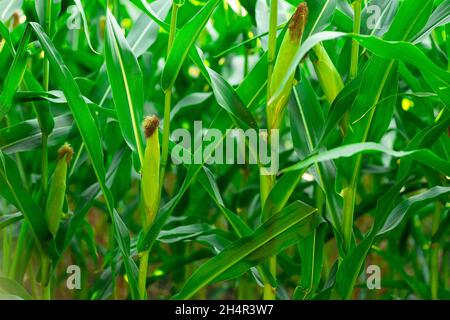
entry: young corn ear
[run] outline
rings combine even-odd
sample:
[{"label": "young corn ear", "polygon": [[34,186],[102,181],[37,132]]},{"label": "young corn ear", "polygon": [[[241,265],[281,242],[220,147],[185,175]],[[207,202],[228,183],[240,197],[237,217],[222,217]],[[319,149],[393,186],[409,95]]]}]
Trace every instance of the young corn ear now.
[{"label": "young corn ear", "polygon": [[52,177],[47,198],[45,213],[46,218],[49,229],[55,238],[58,230],[62,214],[63,207],[66,190],[66,184],[67,170],[73,155],[73,150],[69,143],[65,143],[58,151],[58,159],[55,170]]},{"label": "young corn ear", "polygon": [[343,88],[344,84],[340,75],[338,71],[324,48],[321,43],[313,47],[314,56],[312,60],[313,60],[313,64],[318,77],[319,81],[324,92],[327,100],[331,105],[339,93]]},{"label": "young corn ear", "polygon": [[144,127],[146,139],[146,145],[144,158],[144,162],[142,168],[141,186],[144,211],[143,224],[144,222],[144,228],[148,228],[152,223],[157,213],[159,204],[159,192],[160,170],[160,148],[158,127],[159,123],[159,119],[155,116],[146,117],[144,121]]},{"label": "young corn ear", "polygon": [[269,103],[267,112],[268,116],[269,129],[275,129],[280,127],[283,113],[291,92],[294,80],[294,73],[289,74],[287,83],[282,89],[281,94],[272,102],[272,98],[280,89],[282,82],[285,77],[289,67],[292,63],[299,48],[300,47],[308,16],[308,8],[306,3],[301,3],[297,8],[289,23],[289,25],[279,50],[273,72],[269,90]]}]

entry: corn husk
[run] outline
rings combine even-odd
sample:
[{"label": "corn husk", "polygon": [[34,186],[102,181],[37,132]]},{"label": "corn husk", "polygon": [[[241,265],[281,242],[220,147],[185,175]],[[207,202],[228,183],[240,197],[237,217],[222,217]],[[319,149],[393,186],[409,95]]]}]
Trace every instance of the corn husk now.
[{"label": "corn husk", "polygon": [[319,45],[314,46],[313,50],[315,57],[313,61],[314,67],[320,83],[323,90],[325,94],[326,98],[330,105],[331,105],[339,93],[343,88],[344,84],[340,75],[338,71],[324,48],[321,44],[317,44]]},{"label": "corn husk", "polygon": [[73,150],[70,144],[66,143],[58,150],[58,160],[51,180],[46,202],[45,215],[50,232],[56,237],[62,215],[63,208],[66,190],[66,184],[67,170],[73,155]]},{"label": "corn husk", "polygon": [[273,71],[269,91],[269,97],[268,101],[271,101],[268,106],[267,114],[268,114],[269,129],[275,129],[280,127],[281,121],[294,81],[294,73],[290,74],[287,81],[280,94],[273,102],[271,98],[279,91],[283,80],[299,49],[305,28],[308,16],[308,8],[306,3],[301,3],[297,8],[289,23],[289,25],[279,50]]},{"label": "corn husk", "polygon": [[149,227],[153,222],[158,210],[159,202],[160,160],[160,153],[159,134],[158,130],[159,120],[155,115],[151,117],[147,117],[144,121],[144,128],[147,141],[145,150],[144,161],[141,174],[142,174],[141,186],[143,202],[143,213],[144,211],[143,223],[145,228]]}]

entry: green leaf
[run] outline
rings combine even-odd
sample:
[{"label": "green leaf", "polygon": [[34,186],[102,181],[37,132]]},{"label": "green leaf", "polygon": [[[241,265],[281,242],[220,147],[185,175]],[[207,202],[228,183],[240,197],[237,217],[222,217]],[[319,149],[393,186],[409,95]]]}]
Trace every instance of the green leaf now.
[{"label": "green leaf", "polygon": [[[187,281],[179,293],[171,298],[180,300],[189,298],[193,295],[200,289],[212,281],[224,272],[238,263],[254,252],[285,232],[301,224],[308,224],[314,217],[317,210],[299,201],[298,200],[277,214],[273,216],[263,224],[250,235],[238,240],[197,269]],[[272,254],[276,253],[276,248],[270,248]],[[303,235],[305,237],[308,233]]]},{"label": "green leaf", "polygon": [[[147,51],[150,46],[154,43],[157,38],[158,33],[160,26],[146,14],[142,13],[136,21],[133,27],[127,37],[127,40],[133,51],[136,57],[139,57]],[[163,20],[165,19],[171,7],[171,2],[164,0],[159,0],[148,5],[154,12],[156,16]]]},{"label": "green leaf", "polygon": [[34,235],[41,250],[50,257],[54,259],[58,256],[53,238],[48,228],[43,211],[31,196],[30,192],[25,187],[22,181],[16,164],[10,157],[6,156],[6,158],[0,151],[0,157],[2,161],[2,165],[0,167],[0,192],[2,196],[15,206],[25,217],[30,223]]},{"label": "green leaf", "polygon": [[[15,96],[15,102],[35,102],[46,101],[50,102],[54,104],[67,104],[67,100],[62,91],[58,90],[51,90],[47,92],[42,91],[41,87],[39,86],[36,91],[18,91]],[[114,119],[117,119],[117,115],[115,110],[113,109],[101,107],[93,102],[89,99],[84,96],[82,97],[86,103],[92,110],[106,115]],[[36,106],[37,111],[45,106],[40,104]],[[26,72],[25,76],[28,74]]]},{"label": "green leaf", "polygon": [[303,241],[299,242],[299,250],[302,263],[301,264],[301,278],[299,286],[295,290],[294,295],[294,299],[306,300],[311,298],[314,294],[318,287],[320,282],[323,264],[324,250],[324,239],[326,228],[326,224],[322,224],[316,228],[316,230]]},{"label": "green leaf", "polygon": [[[307,239],[312,236],[316,229],[325,224],[317,213],[312,220],[305,223],[301,223],[296,226],[284,232],[237,263],[235,264],[213,280],[214,283],[222,281],[227,281],[241,276],[251,268],[259,264],[266,267],[263,263],[267,261],[269,258],[279,254],[288,248],[296,244],[308,241]],[[263,282],[268,282],[275,287],[278,286],[275,280],[272,280],[273,276],[269,273],[265,272],[265,269],[260,269],[262,274],[268,279]]]},{"label": "green leaf", "polygon": [[3,277],[0,277],[0,300],[6,299],[7,300],[17,299],[22,300],[32,300],[32,297],[27,291],[24,287],[14,280]]},{"label": "green leaf", "polygon": [[0,22],[0,34],[3,38],[4,39],[7,46],[10,51],[11,54],[15,55],[15,50],[8,27],[1,21]]},{"label": "green leaf", "polygon": [[47,22],[50,22],[50,29],[49,27],[50,32],[49,36],[52,37],[55,32],[57,18],[61,10],[61,0],[50,0],[51,10],[49,18],[48,15],[47,7],[49,3],[49,0],[35,0],[35,7],[39,20],[39,22],[44,29],[47,30],[47,25],[46,27]]},{"label": "green leaf", "polygon": [[[320,140],[321,132],[325,124],[323,110],[322,106],[318,102],[318,98],[309,82],[304,74],[300,83],[295,89],[293,96],[289,105],[291,128],[291,134],[296,152],[299,157],[304,158],[315,152],[315,150],[320,150]],[[318,163],[312,172],[320,186],[325,193],[328,206],[328,211],[331,216],[331,221],[336,232],[341,233],[341,226],[342,198],[334,191],[334,182],[336,173],[336,169],[332,161]],[[291,190],[288,186],[280,187],[279,193],[290,193],[281,190]],[[295,175],[295,171],[291,173],[286,173],[286,175]],[[298,173],[305,171],[307,168],[301,169]],[[266,202],[272,197],[269,194],[269,198]],[[274,189],[278,189],[276,184]]]},{"label": "green leaf", "polygon": [[146,0],[130,0],[131,4],[132,3],[142,11],[148,16],[156,23],[162,28],[166,30],[169,30],[170,26],[158,17],[157,13],[156,13],[153,8],[151,3],[150,5]]},{"label": "green leaf", "polygon": [[[41,144],[41,140],[42,132],[39,123],[37,119],[31,119],[0,130],[0,148],[5,154],[9,154],[33,150],[37,149]],[[73,123],[73,119],[69,112],[60,116],[55,117],[55,127],[53,131],[49,136],[49,140],[48,142],[49,146],[60,146],[66,141],[68,136],[72,129]]]},{"label": "green leaf", "polygon": [[[392,211],[394,203],[407,179],[412,168],[413,159],[403,159],[400,163],[397,175],[396,183],[381,196],[377,202],[377,206],[373,215],[375,219],[372,229],[362,242],[358,245],[344,258],[339,267],[337,275],[337,288],[342,298],[348,299],[351,295],[353,287],[361,270],[368,253],[379,232],[384,225],[390,212]],[[421,131],[411,140],[406,149],[406,152],[425,146],[431,146],[444,131],[445,133],[450,123],[450,118],[447,109],[444,109],[443,115],[437,122]]]},{"label": "green leaf", "polygon": [[304,34],[304,39],[314,34],[322,31],[328,27],[334,15],[336,8],[337,0],[307,0],[308,10],[309,11],[308,18],[309,23],[306,26]]},{"label": "green leaf", "polygon": [[95,50],[92,44],[90,37],[89,25],[84,8],[81,2],[81,0],[74,0],[76,6],[79,11],[83,21],[83,26],[86,40],[88,45],[92,52],[96,54],[101,54]]},{"label": "green leaf", "polygon": [[[96,182],[84,190],[76,201],[76,208],[71,219],[69,219],[65,228],[64,239],[62,240],[61,251],[64,251],[69,245],[78,229],[80,228],[85,220],[86,216],[94,201],[101,193],[100,183]],[[126,160],[127,155],[130,156],[130,152],[124,144],[114,156],[106,174],[106,184],[109,188],[115,179],[117,172],[122,162]]]},{"label": "green leaf", "polygon": [[405,269],[404,262],[397,256],[385,251],[380,250],[379,248],[375,248],[375,252],[388,261],[388,262],[395,271],[399,273],[402,279],[406,284],[409,287],[422,299],[430,299],[430,291],[426,284],[418,279],[418,278],[407,273]]},{"label": "green leaf", "polygon": [[414,36],[412,42],[416,44],[424,40],[432,31],[438,27],[450,23],[450,2],[446,1],[442,1],[440,4],[433,12],[427,23],[419,33]]},{"label": "green leaf", "polygon": [[403,151],[396,151],[376,143],[367,142],[363,143],[353,144],[337,147],[331,150],[323,151],[317,154],[312,155],[292,166],[282,170],[282,172],[287,172],[307,168],[315,163],[337,159],[351,157],[355,155],[368,153],[381,152],[391,156],[399,158],[408,157],[412,159],[446,174],[447,176],[450,172],[450,164],[445,160],[441,158],[431,151],[427,149],[422,149]]},{"label": "green leaf", "polygon": [[129,234],[125,233],[123,222],[115,210],[112,195],[105,182],[105,171],[103,161],[103,156],[99,133],[96,128],[95,122],[87,106],[75,81],[70,72],[65,65],[59,53],[54,47],[47,35],[43,31],[41,26],[36,23],[30,23],[31,28],[35,31],[36,35],[44,50],[47,58],[53,71],[53,77],[63,91],[66,97],[74,118],[84,142],[85,146],[90,158],[95,173],[103,193],[114,228],[115,234],[115,238],[118,243],[124,262],[128,277],[129,282],[133,297],[138,297],[136,265],[129,256],[130,246]]},{"label": "green leaf", "polygon": [[[140,252],[151,249],[160,231],[188,188],[200,171],[202,166],[194,164],[189,166],[188,171],[181,187],[176,195],[165,205],[160,209],[157,217],[149,232],[140,235],[138,243],[138,251]],[[236,90],[240,98],[249,109],[253,106],[256,106],[255,102],[260,94],[261,94],[267,82],[267,78],[265,75],[267,72],[267,62],[263,56],[242,83]],[[225,117],[225,109],[220,109],[210,126],[212,128],[228,128],[232,124],[230,118]],[[241,230],[243,235],[245,230]],[[228,213],[225,209],[223,212]]]},{"label": "green leaf", "polygon": [[[33,101],[33,108],[37,116],[39,123],[41,129],[44,134],[50,135],[54,129],[55,123],[53,116],[51,112],[48,104],[38,102],[34,103]],[[29,90],[40,92],[44,91],[41,86],[34,76],[27,70],[24,75],[23,81],[24,83],[24,87]]]},{"label": "green leaf", "polygon": [[27,62],[30,54],[26,51],[30,36],[30,32],[27,28],[22,38],[12,64],[8,72],[5,80],[5,84],[2,92],[0,96],[0,122],[9,111],[13,102],[13,98],[22,80],[27,66]]},{"label": "green leaf", "polygon": [[189,21],[180,29],[176,36],[165,66],[162,75],[162,88],[165,92],[168,88],[172,87],[179,72],[184,62],[195,42],[199,36],[220,0],[209,0],[205,6]]},{"label": "green leaf", "polygon": [[410,210],[416,210],[421,207],[425,205],[434,201],[439,198],[443,198],[450,193],[450,187],[442,187],[438,186],[430,189],[418,195],[413,196],[404,201],[395,207],[388,217],[384,225],[381,229],[377,234],[377,236],[380,236],[390,231],[391,231],[399,225]]},{"label": "green leaf", "polygon": [[257,130],[258,127],[256,122],[249,110],[245,106],[235,91],[228,82],[227,82],[217,73],[211,69],[207,68],[208,73],[210,77],[213,90],[217,103],[227,111],[234,121],[238,123],[241,128],[246,129],[251,128]]},{"label": "green leaf", "polygon": [[[373,117],[375,113],[382,94],[391,73],[396,65],[394,59],[389,60],[374,55],[368,62],[362,74],[362,86],[358,89],[358,94],[352,106],[349,119],[352,126],[348,133],[344,139],[344,144],[350,144],[367,141],[369,131],[373,123]],[[412,0],[404,0],[391,26],[388,31],[384,36],[384,41],[404,41],[410,39],[416,31],[424,26],[428,17],[428,13],[432,11],[433,0],[422,1],[422,3]],[[360,156],[339,162],[338,167],[337,185],[338,189],[342,189],[352,183],[359,175],[360,166],[362,158]],[[362,36],[355,36],[356,40]]]},{"label": "green leaf", "polygon": [[122,133],[125,140],[133,152],[137,152],[141,165],[143,162],[143,140],[140,128],[140,125],[143,119],[144,91],[143,78],[142,73],[136,58],[132,50],[124,36],[112,13],[108,9],[107,17],[105,57],[109,80],[111,85],[117,115]]},{"label": "green leaf", "polygon": [[8,214],[0,216],[0,230],[1,230],[14,223],[23,219],[25,217],[20,213],[16,213],[14,214]]},{"label": "green leaf", "polygon": [[[424,73],[424,78],[427,80],[429,74],[431,74],[445,87],[435,93],[443,93],[450,94],[448,88],[450,85],[450,73],[438,66],[425,55],[419,48],[408,42],[401,42],[385,41],[372,36],[369,37],[365,36],[351,36],[363,46],[381,58],[390,59],[395,59],[412,65],[418,68],[422,72]],[[450,101],[449,97],[446,101]]]}]

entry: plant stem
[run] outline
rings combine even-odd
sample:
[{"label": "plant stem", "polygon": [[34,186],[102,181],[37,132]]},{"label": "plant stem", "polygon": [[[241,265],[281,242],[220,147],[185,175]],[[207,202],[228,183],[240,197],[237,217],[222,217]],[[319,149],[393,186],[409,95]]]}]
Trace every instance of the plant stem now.
[{"label": "plant stem", "polygon": [[148,250],[144,252],[143,252],[140,258],[139,271],[139,277],[138,281],[139,293],[142,300],[144,300],[147,298],[146,285],[148,266],[149,252]]},{"label": "plant stem", "polygon": [[[37,284],[36,280],[34,276],[31,276],[30,279],[30,283],[32,294],[33,300],[36,299],[38,299],[39,295],[39,288]],[[33,262],[28,265],[28,271],[30,275],[34,275],[35,274],[33,266]]]},{"label": "plant stem", "polygon": [[[45,204],[47,196],[48,174],[48,137],[47,133],[42,132],[42,158],[41,168],[42,198],[42,203]],[[53,0],[47,0],[46,2],[44,24],[44,28],[48,36],[51,37],[52,9],[52,4]],[[50,65],[49,60],[45,57],[43,68],[43,88],[46,93],[49,89],[50,71]],[[51,291],[50,293],[52,275],[51,277],[51,266],[50,271],[49,280],[46,286],[43,287],[43,298],[47,300],[51,300]],[[47,257],[42,257],[42,263],[41,270],[46,270],[48,261],[47,262]],[[45,266],[43,265],[45,260]]]},{"label": "plant stem", "polygon": [[[23,275],[21,273],[19,278],[18,268],[22,257],[24,252],[24,248],[26,243],[26,239],[28,234],[28,224],[25,220],[21,226],[14,254],[14,258],[13,260],[12,267],[9,274],[11,278],[20,282],[22,281]],[[21,265],[20,267],[26,268],[26,266]]]},{"label": "plant stem", "polygon": [[443,284],[444,290],[448,291],[450,288],[450,264],[449,266],[450,258],[450,251],[446,250],[444,250],[442,258],[442,270],[443,270],[442,274]]},{"label": "plant stem", "polygon": [[[278,11],[278,0],[272,0],[270,10],[269,36],[268,49],[268,67],[267,90],[267,102],[270,98],[270,86],[275,62],[276,54],[277,23]],[[261,210],[263,210],[267,198],[274,186],[275,182],[275,176],[271,175],[260,175]],[[271,284],[266,282],[264,285],[264,300],[276,300],[276,289],[271,286]],[[274,257],[269,258],[269,270],[273,277],[276,278],[276,268],[277,264],[275,255]],[[269,113],[269,109],[267,106],[268,139],[267,143],[270,144],[271,116]]]},{"label": "plant stem", "polygon": [[344,250],[347,254],[350,251],[353,232],[353,226],[354,212],[356,191],[355,187],[352,183],[351,185],[343,189],[343,230]]},{"label": "plant stem", "polygon": [[10,260],[11,256],[10,254],[11,240],[12,238],[10,229],[5,229],[3,232],[3,253],[2,264],[3,274],[8,275],[10,271]]},{"label": "plant stem", "polygon": [[[344,250],[347,254],[350,250],[353,236],[353,225],[355,204],[357,187],[358,180],[362,164],[362,157],[357,155],[356,161],[351,180],[349,185],[345,187],[342,191],[343,195],[343,230]],[[366,141],[366,134],[363,140]]]},{"label": "plant stem", "polygon": [[[164,182],[165,170],[167,165],[168,153],[170,130],[170,117],[172,94],[172,86],[170,86],[165,92],[164,118],[163,123],[162,153],[161,160],[160,183],[159,199],[161,198]],[[175,37],[178,11],[179,6],[173,2],[172,9],[172,13],[170,25],[169,37],[167,53],[167,57],[168,57],[172,48],[173,42]]]},{"label": "plant stem", "polygon": [[41,140],[42,146],[42,154],[41,167],[41,171],[42,195],[43,203],[45,203],[48,181],[48,136],[46,133],[42,132]]},{"label": "plant stem", "polygon": [[[158,199],[161,200],[165,171],[167,163],[170,131],[170,114],[171,108],[172,86],[166,90],[165,95],[163,130],[161,161],[159,192]],[[142,252],[140,260],[139,271],[139,277],[138,282],[141,299],[146,299],[146,282],[148,267],[149,250]],[[179,6],[174,2],[172,6],[172,14],[171,18],[169,36],[167,54],[168,57],[172,48],[175,37],[177,21],[177,17]],[[146,230],[148,227],[146,224]]]},{"label": "plant stem", "polygon": [[[42,298],[45,300],[50,300],[51,298],[51,289],[52,269],[51,262],[49,258],[44,254],[42,252],[41,257],[41,280],[43,283],[47,282],[47,284],[46,285],[42,285]],[[47,281],[46,280],[42,278],[45,273],[47,277],[49,277]]]},{"label": "plant stem", "polygon": [[[358,71],[359,49],[359,44],[356,40],[352,40],[351,60],[350,71],[350,79],[355,79],[357,75]],[[354,14],[354,18],[353,33],[355,34],[359,34],[360,32],[361,20],[361,14],[362,0],[356,0],[353,2]]]},{"label": "plant stem", "polygon": [[[447,56],[450,56],[450,24],[447,24],[446,27],[446,46]],[[448,61],[448,71],[450,71],[450,58]]]},{"label": "plant stem", "polygon": [[[435,300],[439,299],[439,264],[440,246],[438,242],[436,242],[431,244],[430,253],[430,279],[431,295],[431,299]],[[441,213],[443,208],[440,202],[437,202],[435,211],[432,218],[432,234],[435,234],[439,228],[441,217]]]},{"label": "plant stem", "polygon": [[[42,144],[42,150],[41,171],[42,195],[43,203],[45,204],[48,180],[48,137],[47,133],[42,132],[42,138],[41,136]],[[49,37],[51,37],[51,29],[52,7],[52,0],[46,0],[45,14],[44,23],[44,29]],[[44,91],[49,91],[49,79],[50,67],[49,60],[45,58],[43,64],[43,87]]]},{"label": "plant stem", "polygon": [[43,287],[43,300],[51,300],[51,285],[49,281],[49,284],[47,286]]}]

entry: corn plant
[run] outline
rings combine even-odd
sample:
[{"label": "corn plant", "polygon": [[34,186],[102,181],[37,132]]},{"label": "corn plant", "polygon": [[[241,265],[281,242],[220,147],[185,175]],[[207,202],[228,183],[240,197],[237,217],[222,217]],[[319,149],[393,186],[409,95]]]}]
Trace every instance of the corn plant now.
[{"label": "corn plant", "polygon": [[[450,143],[450,0],[12,0],[0,1],[0,298],[26,299],[450,299],[450,215],[449,211]],[[266,145],[276,169],[268,172],[260,146]],[[234,133],[246,133],[240,148]]]}]

